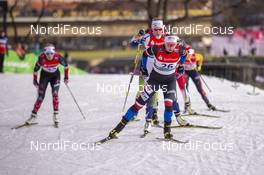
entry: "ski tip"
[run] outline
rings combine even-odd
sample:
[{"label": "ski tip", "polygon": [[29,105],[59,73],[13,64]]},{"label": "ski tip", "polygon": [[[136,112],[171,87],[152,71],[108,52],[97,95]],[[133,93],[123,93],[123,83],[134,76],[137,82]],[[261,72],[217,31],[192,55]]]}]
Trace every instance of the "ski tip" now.
[{"label": "ski tip", "polygon": [[98,141],[94,142],[95,145],[100,145],[105,143],[109,141],[109,140],[118,139],[118,137],[117,136],[113,137],[109,137],[109,136],[105,138]]},{"label": "ski tip", "polygon": [[97,146],[103,144],[99,141],[93,143],[95,144],[93,145]]},{"label": "ski tip", "polygon": [[217,127],[217,126],[211,129],[222,129],[224,127],[221,126]]}]

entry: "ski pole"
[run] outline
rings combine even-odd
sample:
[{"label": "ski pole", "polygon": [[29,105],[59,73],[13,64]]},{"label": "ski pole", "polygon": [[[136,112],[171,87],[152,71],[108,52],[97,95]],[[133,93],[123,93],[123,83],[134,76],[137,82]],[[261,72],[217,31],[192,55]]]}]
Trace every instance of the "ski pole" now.
[{"label": "ski pole", "polygon": [[71,90],[67,84],[65,83],[66,86],[72,97],[80,112],[84,120],[86,120],[86,118],[83,113],[75,98]]},{"label": "ski pole", "polygon": [[134,61],[134,66],[133,73],[131,75],[128,87],[126,94],[125,100],[123,105],[122,112],[124,112],[127,101],[127,100],[129,93],[132,81],[133,81],[133,78],[136,72],[137,67],[138,63],[139,57],[141,54],[141,49],[140,51],[141,44],[138,45],[138,46],[136,55]]},{"label": "ski pole", "polygon": [[[203,78],[202,76],[198,71],[196,67],[195,69],[198,73],[199,76],[202,80],[205,85],[209,91],[210,92],[212,92],[212,90],[210,89],[208,85]],[[192,63],[193,64],[192,60],[190,58],[186,58]]]},{"label": "ski pole", "polygon": [[199,74],[199,75],[205,85],[209,91],[209,92],[213,92],[212,91],[209,87],[207,83],[205,81],[200,73]]}]

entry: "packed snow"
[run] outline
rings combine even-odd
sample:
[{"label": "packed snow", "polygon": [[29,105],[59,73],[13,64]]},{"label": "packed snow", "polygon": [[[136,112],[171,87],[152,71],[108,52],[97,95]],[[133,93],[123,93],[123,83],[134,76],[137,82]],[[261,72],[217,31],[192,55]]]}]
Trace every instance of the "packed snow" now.
[{"label": "packed snow", "polygon": [[[69,92],[62,82],[60,90],[60,125],[58,129],[53,127],[51,88],[47,89],[46,96],[38,115],[38,125],[12,130],[11,128],[24,122],[29,117],[37,95],[36,89],[32,84],[32,75],[0,74],[0,174],[54,175],[59,174],[72,174],[76,175],[87,174],[111,174],[115,175],[150,174],[213,175],[217,174],[226,175],[263,175],[264,167],[264,91],[256,88],[255,92],[259,95],[249,95],[248,92],[253,92],[253,86],[238,83],[238,88],[232,87],[233,82],[213,77],[203,77],[212,89],[211,93],[207,92],[212,104],[222,109],[231,109],[229,113],[209,111],[191,82],[189,87],[193,109],[201,113],[221,116],[221,118],[214,118],[191,116],[186,116],[185,119],[195,124],[215,126],[224,126],[218,130],[189,128],[171,129],[175,139],[190,141],[186,144],[179,144],[159,141],[155,137],[163,137],[163,129],[153,127],[150,134],[145,138],[140,138],[144,125],[144,108],[139,114],[141,121],[137,122],[132,122],[120,133],[119,138],[95,147],[93,143],[107,136],[110,130],[120,121],[122,114],[122,106],[125,98],[126,90],[129,80],[129,75],[94,75],[74,76],[70,77],[69,85],[87,119],[83,119]],[[134,78],[126,109],[134,103],[138,77]],[[163,121],[163,98],[160,94],[159,120]],[[182,95],[178,91],[178,97],[181,108],[183,107]],[[173,125],[177,125],[174,118]]]}]

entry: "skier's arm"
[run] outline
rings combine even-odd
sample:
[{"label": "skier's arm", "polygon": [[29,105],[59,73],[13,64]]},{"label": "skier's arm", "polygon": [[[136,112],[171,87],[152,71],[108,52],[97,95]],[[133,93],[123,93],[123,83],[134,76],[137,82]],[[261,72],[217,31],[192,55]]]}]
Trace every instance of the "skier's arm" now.
[{"label": "skier's arm", "polygon": [[145,76],[148,76],[147,65],[147,61],[148,57],[147,56],[143,54],[141,59],[140,66],[140,73]]},{"label": "skier's arm", "polygon": [[203,63],[203,56],[201,54],[197,53],[195,59],[196,57],[197,65],[198,65],[197,69],[200,73],[201,72]]},{"label": "skier's arm", "polygon": [[185,44],[181,44],[180,47],[180,63],[181,65],[185,63],[187,55],[187,50],[185,48]]},{"label": "skier's arm", "polygon": [[151,56],[155,56],[155,55],[157,51],[157,46],[154,45],[148,48],[144,51],[143,56],[148,56],[146,57]]},{"label": "skier's arm", "polygon": [[66,59],[61,56],[60,55],[59,60],[60,64],[64,66],[64,82],[67,83],[68,83],[69,77],[68,75],[69,73],[68,63]]},{"label": "skier's arm", "polygon": [[138,34],[131,39],[130,44],[131,47],[134,48],[138,46],[140,44],[144,45],[145,41],[144,38],[145,32],[142,28],[141,30],[139,30]]},{"label": "skier's arm", "polygon": [[140,71],[142,74],[143,75],[148,76],[147,65],[149,55],[150,56],[154,56],[156,52],[157,48],[156,50],[156,46],[152,46],[145,50],[142,56],[140,67]]},{"label": "skier's arm", "polygon": [[180,59],[178,68],[177,72],[180,74],[183,74],[184,72],[184,65],[186,60],[187,54],[187,50],[185,48],[185,44],[183,43],[179,45],[180,47]]},{"label": "skier's arm", "polygon": [[38,72],[41,67],[40,58],[38,58],[38,60],[35,65],[34,67],[33,78],[33,82],[34,86],[38,87],[39,83],[38,85]]}]

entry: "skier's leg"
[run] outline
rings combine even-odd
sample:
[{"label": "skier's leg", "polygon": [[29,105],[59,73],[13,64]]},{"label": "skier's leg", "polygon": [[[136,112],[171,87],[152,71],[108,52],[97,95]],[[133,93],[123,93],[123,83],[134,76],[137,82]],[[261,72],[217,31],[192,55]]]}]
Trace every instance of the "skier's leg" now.
[{"label": "skier's leg", "polygon": [[32,111],[32,113],[38,114],[37,113],[45,97],[46,90],[49,80],[48,76],[47,78],[44,72],[41,72],[39,83],[38,93],[38,97],[34,105],[34,107]]},{"label": "skier's leg", "polygon": [[36,101],[35,102],[34,107],[32,111],[31,116],[26,122],[27,123],[32,123],[36,120],[37,116],[37,112],[38,112],[44,99],[46,91],[47,86],[49,81],[49,76],[48,78],[46,74],[44,74],[46,73],[42,71],[40,77],[38,91],[38,96]]},{"label": "skier's leg", "polygon": [[145,105],[151,96],[153,96],[154,92],[153,86],[154,87],[155,87],[154,83],[146,83],[144,87],[144,89],[142,93],[136,99],[135,103],[128,109],[126,113],[122,118],[122,119],[116,127],[110,132],[109,136],[113,138],[114,137],[120,132],[121,132],[128,122],[133,119],[134,116],[137,115],[138,111]]},{"label": "skier's leg", "polygon": [[202,83],[199,75],[197,71],[195,70],[194,70],[190,72],[190,76],[192,79],[195,85],[197,90],[200,94],[203,100],[210,109],[214,110],[215,108],[209,101],[209,99],[208,99],[206,94],[202,86]]},{"label": "skier's leg", "polygon": [[186,85],[185,86],[188,93],[189,93],[189,75],[187,71],[185,71],[186,77],[186,84],[185,82]]},{"label": "skier's leg", "polygon": [[173,113],[173,101],[175,100],[176,96],[176,80],[175,76],[172,80],[167,83],[166,84],[166,88],[162,88],[164,97],[164,103],[165,107],[164,116],[164,135],[165,139],[169,139],[173,137],[173,135],[171,133],[171,120]]},{"label": "skier's leg", "polygon": [[173,111],[176,118],[176,122],[177,121],[179,125],[185,126],[189,124],[188,122],[181,117],[180,108],[178,102],[177,91],[175,91],[175,97],[173,101]]},{"label": "skier's leg", "polygon": [[153,124],[159,125],[157,124],[159,124],[158,117],[157,112],[158,114],[158,106],[159,96],[159,92],[154,92],[156,93],[152,96],[151,101],[151,105],[153,109],[153,113],[152,118]]},{"label": "skier's leg", "polygon": [[157,116],[158,100],[158,92],[154,92],[153,96],[147,101],[146,110],[146,114],[145,118],[146,120],[150,120],[152,119],[154,120],[152,121],[157,120]]},{"label": "skier's leg", "polygon": [[177,80],[178,85],[183,97],[184,101],[184,112],[187,112],[192,113],[190,98],[189,93],[187,90],[186,85],[186,74],[183,75],[178,79]]},{"label": "skier's leg", "polygon": [[139,79],[138,90],[136,96],[136,98],[140,96],[141,92],[143,92],[144,88],[144,80],[142,75],[139,75]]},{"label": "skier's leg", "polygon": [[154,110],[153,112],[153,107],[151,102],[154,95],[147,101],[146,108],[146,114],[145,119],[144,132],[150,132],[151,128],[151,123],[153,114]]},{"label": "skier's leg", "polygon": [[[151,98],[147,105],[147,109],[148,109],[150,110],[146,112],[149,114],[148,118],[152,118],[152,120],[154,124],[158,124],[159,123],[158,120],[157,111],[158,113],[158,107],[159,93],[157,92],[155,92],[153,96]],[[148,57],[146,66],[147,68],[148,74],[150,75],[153,69],[154,64],[154,60],[155,58],[151,56],[149,57]]]},{"label": "skier's leg", "polygon": [[150,132],[151,128],[151,122],[153,119],[153,123],[157,125],[158,124],[159,124],[158,120],[157,119],[157,105],[153,103],[157,103],[157,99],[158,92],[154,92],[153,96],[149,99],[147,103],[146,110],[147,111],[145,119],[146,119],[146,122],[144,126],[144,132]]},{"label": "skier's leg", "polygon": [[59,96],[58,96],[60,84],[60,73],[58,70],[52,78],[50,82],[52,91],[53,103],[53,111],[54,111],[53,115],[53,119],[55,126],[58,126],[58,121],[59,123],[58,119],[59,103]]},{"label": "skier's leg", "polygon": [[[142,75],[139,75],[139,81],[137,95],[136,93],[136,98],[140,96],[141,92],[143,92],[144,88],[144,80]],[[136,115],[138,114],[136,114],[133,119],[133,120],[137,120],[138,119],[139,121],[139,117]]]},{"label": "skier's leg", "polygon": [[189,125],[189,124],[186,120],[181,117],[181,115],[179,105],[177,99],[177,97],[173,102],[173,111],[176,118],[176,122],[177,121],[179,125],[184,126]]}]

